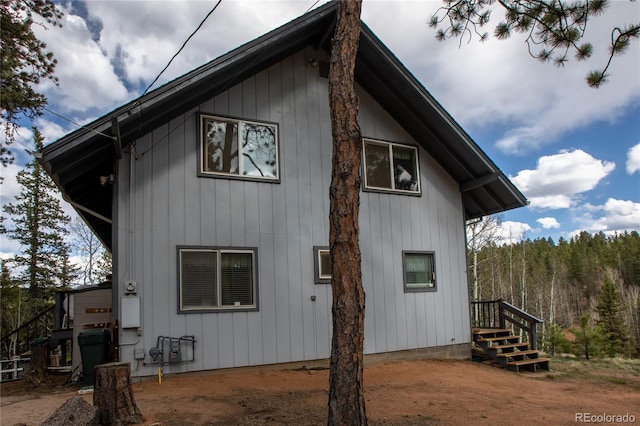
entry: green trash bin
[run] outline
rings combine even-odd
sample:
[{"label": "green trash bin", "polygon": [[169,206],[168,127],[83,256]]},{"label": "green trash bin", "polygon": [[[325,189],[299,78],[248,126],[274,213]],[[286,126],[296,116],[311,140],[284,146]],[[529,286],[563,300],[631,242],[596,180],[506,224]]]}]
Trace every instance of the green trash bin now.
[{"label": "green trash bin", "polygon": [[80,350],[82,362],[83,382],[89,386],[94,386],[94,367],[107,362],[110,343],[110,334],[109,330],[103,329],[97,329],[80,332],[78,336],[78,343]]}]

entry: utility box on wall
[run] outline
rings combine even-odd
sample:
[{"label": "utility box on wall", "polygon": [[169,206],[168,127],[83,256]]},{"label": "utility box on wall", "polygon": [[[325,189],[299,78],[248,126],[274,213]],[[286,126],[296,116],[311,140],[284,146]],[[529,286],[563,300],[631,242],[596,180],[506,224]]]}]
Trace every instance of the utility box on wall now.
[{"label": "utility box on wall", "polygon": [[126,296],[121,298],[121,328],[125,329],[128,328],[140,328],[140,298],[136,296]]}]

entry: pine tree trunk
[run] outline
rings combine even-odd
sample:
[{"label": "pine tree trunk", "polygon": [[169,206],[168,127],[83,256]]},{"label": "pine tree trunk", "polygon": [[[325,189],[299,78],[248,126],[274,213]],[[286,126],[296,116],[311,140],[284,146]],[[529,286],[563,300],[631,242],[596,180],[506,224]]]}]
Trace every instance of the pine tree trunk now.
[{"label": "pine tree trunk", "polygon": [[133,424],[139,424],[143,422],[143,418],[135,402],[130,379],[130,363],[119,362],[121,363],[112,363],[102,364],[95,367],[95,382],[93,398],[93,402],[100,412],[100,423],[105,426]]},{"label": "pine tree trunk", "polygon": [[328,425],[366,425],[365,403],[363,395],[363,353],[365,297],[361,276],[361,257],[359,243],[359,201],[362,140],[358,120],[358,101],[354,88],[354,71],[360,33],[360,21],[361,1],[345,1],[338,4],[338,17],[333,42],[329,78],[329,90],[333,144],[332,177],[330,192],[330,246],[332,266],[332,297],[333,334],[330,367],[330,382],[328,412]]}]

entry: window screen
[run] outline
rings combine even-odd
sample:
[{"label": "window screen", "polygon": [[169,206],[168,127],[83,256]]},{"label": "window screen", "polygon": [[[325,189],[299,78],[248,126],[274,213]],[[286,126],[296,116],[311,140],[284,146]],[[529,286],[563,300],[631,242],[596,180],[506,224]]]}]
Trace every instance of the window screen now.
[{"label": "window screen", "polygon": [[257,286],[255,274],[255,267],[256,249],[228,249],[187,247],[179,247],[179,308],[180,312],[193,311],[232,310],[237,309],[245,310],[250,309],[257,309]]},{"label": "window screen", "polygon": [[431,252],[403,252],[404,283],[405,291],[422,291],[435,290],[435,269],[434,254]]}]

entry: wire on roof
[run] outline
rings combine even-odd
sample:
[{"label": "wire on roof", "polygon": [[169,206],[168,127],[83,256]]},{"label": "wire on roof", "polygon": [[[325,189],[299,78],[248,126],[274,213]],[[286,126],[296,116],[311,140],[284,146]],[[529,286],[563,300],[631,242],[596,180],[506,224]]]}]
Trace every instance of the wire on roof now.
[{"label": "wire on roof", "polygon": [[162,70],[140,96],[140,98],[144,96],[157,81],[160,77],[168,68],[172,62],[181,52],[189,41],[199,30],[203,25],[210,15],[215,11],[222,1],[223,0],[219,0],[212,9],[211,9],[200,23],[196,29],[192,32],[179,49],[173,56]]},{"label": "wire on roof", "polygon": [[316,0],[304,13],[306,14],[307,13],[311,10],[318,4],[320,0]]},{"label": "wire on roof", "polygon": [[102,133],[85,126],[78,123],[68,118],[49,109],[45,107],[43,107],[43,109],[51,114],[69,122],[73,124],[78,127],[94,133],[96,134],[113,140],[116,137]]}]

